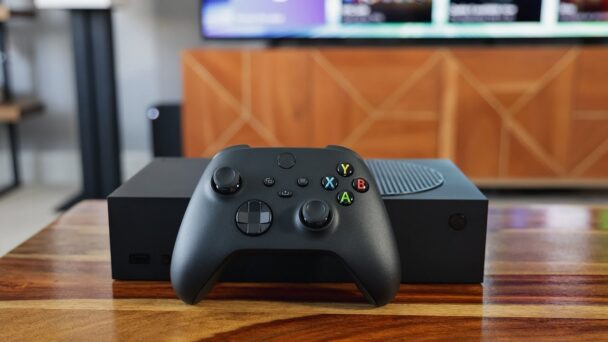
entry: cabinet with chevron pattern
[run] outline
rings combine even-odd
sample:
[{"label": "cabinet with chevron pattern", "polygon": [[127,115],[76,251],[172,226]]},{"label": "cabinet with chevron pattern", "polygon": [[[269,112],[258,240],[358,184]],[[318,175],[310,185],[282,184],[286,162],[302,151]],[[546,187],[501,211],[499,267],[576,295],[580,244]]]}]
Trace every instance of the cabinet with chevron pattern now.
[{"label": "cabinet with chevron pattern", "polygon": [[182,56],[184,93],[183,110],[184,151],[188,157],[209,156],[225,146],[242,143],[258,146],[319,146],[339,144],[351,147],[366,157],[389,158],[450,158],[481,186],[549,186],[608,187],[608,47],[554,47],[517,47],[401,48],[286,48],[264,49],[201,49],[185,51]]}]

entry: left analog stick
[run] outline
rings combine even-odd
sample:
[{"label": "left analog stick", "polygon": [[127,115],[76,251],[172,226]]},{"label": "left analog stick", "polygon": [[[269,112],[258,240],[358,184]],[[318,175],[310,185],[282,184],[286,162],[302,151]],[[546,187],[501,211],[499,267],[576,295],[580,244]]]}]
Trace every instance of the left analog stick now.
[{"label": "left analog stick", "polygon": [[213,175],[212,182],[213,189],[222,194],[233,194],[237,192],[240,188],[241,184],[241,180],[240,173],[236,169],[229,167],[222,167],[215,170]]}]

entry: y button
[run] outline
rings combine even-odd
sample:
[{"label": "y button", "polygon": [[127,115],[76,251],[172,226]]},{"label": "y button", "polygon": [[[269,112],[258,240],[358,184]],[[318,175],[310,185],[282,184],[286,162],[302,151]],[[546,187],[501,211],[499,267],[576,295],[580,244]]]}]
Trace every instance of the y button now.
[{"label": "y button", "polygon": [[347,163],[342,163],[338,164],[336,169],[338,173],[339,174],[343,177],[348,177],[352,175],[354,171],[354,169],[351,164]]}]

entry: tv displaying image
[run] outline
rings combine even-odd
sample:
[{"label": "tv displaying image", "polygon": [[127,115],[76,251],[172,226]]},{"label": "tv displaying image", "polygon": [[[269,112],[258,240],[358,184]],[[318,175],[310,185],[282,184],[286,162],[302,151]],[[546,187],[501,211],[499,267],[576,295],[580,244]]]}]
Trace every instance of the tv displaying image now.
[{"label": "tv displaying image", "polygon": [[608,0],[560,0],[559,11],[559,22],[585,22],[608,21]]},{"label": "tv displaying image", "polygon": [[518,22],[540,22],[541,18],[542,0],[450,0],[449,21],[452,23],[499,23],[503,22],[507,23]]},{"label": "tv displaying image", "polygon": [[312,27],[325,25],[327,21],[325,8],[326,0],[303,0],[297,1],[291,0],[203,0],[202,16],[204,35],[211,37],[228,37],[235,36],[258,37],[274,37],[287,36],[306,31]]},{"label": "tv displaying image", "polygon": [[477,39],[582,38],[608,38],[608,0],[203,0],[201,8],[201,31],[204,38],[211,39]]},{"label": "tv displaying image", "polygon": [[416,22],[431,23],[432,19],[432,0],[415,1],[393,0],[343,0],[341,8],[342,18],[342,23],[411,23]]}]

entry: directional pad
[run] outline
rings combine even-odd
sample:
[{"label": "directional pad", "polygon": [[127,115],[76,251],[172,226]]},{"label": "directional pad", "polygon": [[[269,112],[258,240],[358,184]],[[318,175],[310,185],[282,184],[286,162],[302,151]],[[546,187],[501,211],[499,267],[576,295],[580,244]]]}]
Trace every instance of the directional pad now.
[{"label": "directional pad", "polygon": [[246,235],[255,236],[265,233],[270,227],[272,223],[272,212],[269,206],[264,202],[257,200],[251,200],[242,204],[239,208],[236,214],[236,223],[239,230]]}]

